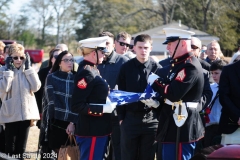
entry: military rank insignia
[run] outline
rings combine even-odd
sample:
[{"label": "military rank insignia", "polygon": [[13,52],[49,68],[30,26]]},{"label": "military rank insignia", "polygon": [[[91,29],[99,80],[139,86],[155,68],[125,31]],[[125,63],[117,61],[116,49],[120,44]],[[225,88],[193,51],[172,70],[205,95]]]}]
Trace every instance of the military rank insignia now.
[{"label": "military rank insignia", "polygon": [[176,80],[180,81],[181,83],[183,81],[186,76],[185,69],[185,68],[181,70],[177,75],[175,79]]},{"label": "military rank insignia", "polygon": [[87,86],[87,84],[84,78],[80,79],[82,80],[79,80],[77,84],[78,88],[83,89],[85,89]]}]

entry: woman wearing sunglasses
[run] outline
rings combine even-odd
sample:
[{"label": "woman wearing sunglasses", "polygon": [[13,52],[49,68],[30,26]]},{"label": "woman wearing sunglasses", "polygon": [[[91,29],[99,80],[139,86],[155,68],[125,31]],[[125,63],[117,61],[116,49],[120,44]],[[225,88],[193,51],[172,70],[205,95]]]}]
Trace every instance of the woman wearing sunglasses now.
[{"label": "woman wearing sunglasses", "polygon": [[110,102],[107,98],[109,91],[109,87],[106,81],[101,77],[96,65],[102,63],[104,56],[105,52],[109,52],[106,49],[106,43],[108,39],[108,36],[103,36],[105,37],[91,38],[79,41],[80,45],[79,52],[83,55],[84,59],[83,61],[79,63],[78,72],[74,80],[74,88],[72,100],[72,111],[78,114],[79,116],[78,122],[76,128],[76,139],[79,146],[80,152],[80,160],[100,160],[104,159],[104,153],[106,152],[108,140],[108,137],[112,131],[111,126],[111,114],[114,109],[116,105]]},{"label": "woman wearing sunglasses", "polygon": [[55,61],[50,74],[46,77],[46,83],[44,88],[43,109],[43,118],[41,130],[42,137],[44,134],[45,138],[41,138],[41,142],[48,139],[48,147],[55,151],[55,153],[58,153],[60,147],[65,144],[68,137],[68,135],[73,135],[75,130],[74,124],[77,120],[78,114],[71,112],[71,101],[74,84],[74,76],[75,72],[73,70],[73,66],[74,62],[73,55],[67,51],[63,51],[57,56],[55,56]]},{"label": "woman wearing sunglasses", "polygon": [[38,120],[40,119],[35,97],[33,93],[37,91],[40,87],[41,83],[38,76],[36,72],[30,65],[30,59],[29,55],[24,53],[24,47],[19,44],[11,44],[9,48],[8,55],[5,62],[5,66],[0,68],[0,97],[2,101],[2,105],[0,111],[0,124],[5,124],[6,154],[13,155],[19,155],[18,159],[23,159],[22,155],[25,151],[29,130],[31,120]]}]

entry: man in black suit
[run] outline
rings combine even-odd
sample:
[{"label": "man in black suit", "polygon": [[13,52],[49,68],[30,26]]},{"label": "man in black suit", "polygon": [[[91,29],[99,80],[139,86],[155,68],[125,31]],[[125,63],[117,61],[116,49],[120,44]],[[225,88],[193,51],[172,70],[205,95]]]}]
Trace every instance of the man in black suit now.
[{"label": "man in black suit", "polygon": [[[219,129],[220,133],[224,134],[224,137],[229,136],[229,134],[233,134],[234,132],[238,132],[240,124],[240,69],[239,71],[240,65],[240,61],[237,62],[232,64],[224,67],[220,78],[219,89],[219,99],[222,106],[222,113],[220,118]],[[223,142],[222,138],[222,142],[225,144],[227,142]],[[234,142],[230,142],[231,144]],[[240,142],[235,142],[238,143]],[[222,137],[223,138],[223,134]]]}]

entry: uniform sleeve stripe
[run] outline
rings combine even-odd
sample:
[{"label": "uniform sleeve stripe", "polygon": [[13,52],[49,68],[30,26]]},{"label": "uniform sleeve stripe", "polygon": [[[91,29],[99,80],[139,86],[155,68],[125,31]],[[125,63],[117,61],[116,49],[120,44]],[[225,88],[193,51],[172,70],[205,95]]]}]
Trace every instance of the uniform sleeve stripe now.
[{"label": "uniform sleeve stripe", "polygon": [[164,94],[167,94],[167,90],[169,86],[170,85],[166,85],[164,90]]}]

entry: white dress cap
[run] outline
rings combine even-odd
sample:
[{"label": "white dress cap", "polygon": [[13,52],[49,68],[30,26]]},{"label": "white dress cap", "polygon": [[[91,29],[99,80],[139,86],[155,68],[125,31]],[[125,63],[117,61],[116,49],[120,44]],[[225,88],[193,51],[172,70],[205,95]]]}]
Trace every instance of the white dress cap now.
[{"label": "white dress cap", "polygon": [[79,45],[80,43],[81,47],[92,48],[93,48],[97,49],[98,47],[101,48],[101,47],[105,48],[106,46],[106,41],[107,41],[109,37],[107,36],[103,36],[105,37],[90,38],[79,41]]},{"label": "white dress cap", "polygon": [[167,43],[175,41],[179,39],[191,39],[191,36],[195,34],[194,32],[189,31],[180,29],[172,28],[164,28],[163,30],[166,35],[166,39],[167,38],[165,42],[162,44],[167,44]]}]

